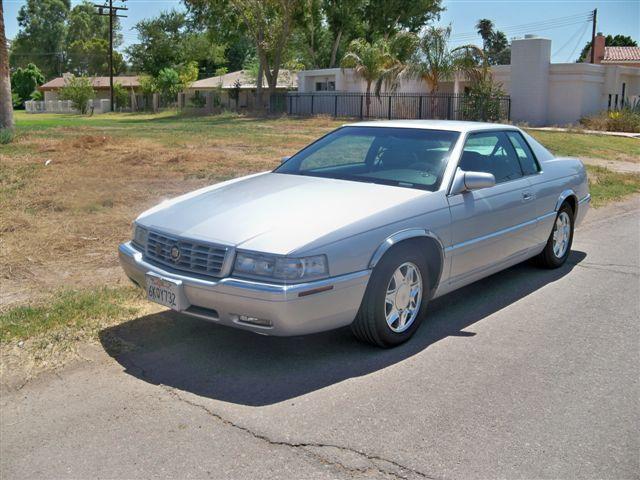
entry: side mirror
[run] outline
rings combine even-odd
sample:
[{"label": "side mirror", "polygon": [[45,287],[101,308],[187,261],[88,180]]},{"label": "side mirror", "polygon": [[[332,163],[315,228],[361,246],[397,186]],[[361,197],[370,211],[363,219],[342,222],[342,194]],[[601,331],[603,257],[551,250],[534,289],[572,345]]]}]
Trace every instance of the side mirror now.
[{"label": "side mirror", "polygon": [[482,172],[476,172],[464,171],[458,168],[455,175],[452,187],[451,194],[457,194],[466,192],[495,186],[496,182],[493,174]]},{"label": "side mirror", "polygon": [[284,163],[292,157],[288,156],[284,156],[283,158],[282,156],[281,163]]}]

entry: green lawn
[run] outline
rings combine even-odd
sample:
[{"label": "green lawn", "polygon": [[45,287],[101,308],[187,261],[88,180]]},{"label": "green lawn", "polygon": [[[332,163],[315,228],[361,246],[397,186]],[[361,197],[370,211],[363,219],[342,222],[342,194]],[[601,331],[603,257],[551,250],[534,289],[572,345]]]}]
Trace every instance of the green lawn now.
[{"label": "green lawn", "polygon": [[583,157],[640,162],[640,139],[614,136],[608,135],[588,134],[573,132],[560,132],[533,130],[527,132],[539,141],[556,155],[561,156]]}]

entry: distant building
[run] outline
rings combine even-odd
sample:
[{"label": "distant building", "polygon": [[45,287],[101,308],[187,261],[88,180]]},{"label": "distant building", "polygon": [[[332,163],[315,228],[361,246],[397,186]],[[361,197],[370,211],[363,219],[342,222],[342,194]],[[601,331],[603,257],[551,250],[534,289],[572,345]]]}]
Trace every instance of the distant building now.
[{"label": "distant building", "polygon": [[[637,99],[640,95],[640,47],[604,47],[604,37],[596,37],[596,53],[602,43],[603,53],[594,63],[551,63],[551,40],[527,34],[525,38],[513,40],[511,48],[511,64],[494,66],[491,71],[496,82],[502,84],[503,89],[511,98],[511,119],[515,122],[526,122],[533,126],[542,125],[563,125],[577,122],[581,117],[619,106],[623,99]],[[333,68],[298,72],[299,93],[314,94],[315,101],[316,110],[327,104],[333,112],[333,97],[337,93],[365,93],[367,83],[351,69]],[[456,77],[440,83],[437,91],[441,94],[463,94],[470,81],[458,74]],[[430,89],[426,83],[404,78],[396,88],[397,93],[427,95]],[[457,108],[455,99],[452,108]]]},{"label": "distant building", "polygon": [[[65,74],[61,77],[58,77],[38,87],[39,91],[43,92],[45,102],[58,100],[60,89],[65,86],[66,82],[71,76],[71,74]],[[110,99],[110,78],[107,76],[99,76],[95,77],[89,77],[93,88],[96,93],[95,102],[104,99]],[[114,84],[119,84],[126,89],[135,93],[139,93],[140,87],[139,76],[115,76],[113,79]]]},{"label": "distant building", "polygon": [[[594,56],[594,63],[605,65],[614,65],[640,67],[640,47],[635,47],[629,46],[625,47],[611,46],[606,46],[605,43],[606,38],[602,33],[598,33],[594,42],[595,47]],[[591,53],[590,49],[586,57],[589,61]]]},{"label": "distant building", "polygon": [[[222,75],[203,79],[194,82],[185,92],[185,99],[186,105],[193,102],[194,97],[204,97],[205,93],[213,92],[219,95],[218,101],[224,106],[228,108],[236,108],[234,102],[229,95],[229,91],[234,89],[237,81],[239,83],[240,93],[238,101],[238,108],[250,110],[254,109],[256,100],[256,79],[248,72],[244,70],[240,70]],[[297,74],[282,68],[279,72],[276,91],[282,93],[297,89]],[[266,107],[266,93],[268,86],[266,78],[263,78],[262,86],[265,93],[264,99]]]}]

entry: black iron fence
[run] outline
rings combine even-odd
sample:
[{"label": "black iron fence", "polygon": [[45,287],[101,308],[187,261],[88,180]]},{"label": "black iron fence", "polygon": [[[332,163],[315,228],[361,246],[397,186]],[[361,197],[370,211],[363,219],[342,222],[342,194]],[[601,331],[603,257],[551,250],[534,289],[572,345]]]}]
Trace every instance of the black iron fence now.
[{"label": "black iron fence", "polygon": [[301,116],[318,115],[327,115],[335,117],[355,117],[363,119],[432,119],[497,121],[498,120],[509,120],[511,103],[508,96],[487,98],[469,94],[453,94],[441,93],[435,94],[391,93],[377,95],[341,92],[331,93],[307,93],[289,92],[272,96],[269,110],[273,113],[284,113]]}]

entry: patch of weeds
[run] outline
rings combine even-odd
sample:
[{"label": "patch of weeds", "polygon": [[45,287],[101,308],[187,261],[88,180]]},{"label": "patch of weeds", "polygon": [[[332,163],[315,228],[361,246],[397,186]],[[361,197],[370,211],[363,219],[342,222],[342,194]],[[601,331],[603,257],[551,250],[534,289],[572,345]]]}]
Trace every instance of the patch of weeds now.
[{"label": "patch of weeds", "polygon": [[12,142],[14,138],[14,134],[13,130],[6,128],[2,128],[4,129],[0,129],[0,144],[5,145],[6,145]]},{"label": "patch of weeds", "polygon": [[135,314],[139,309],[131,305],[140,295],[138,290],[131,287],[124,287],[112,288],[105,287],[93,290],[67,290],[57,293],[46,303],[15,307],[0,314],[0,344],[4,344],[13,340],[25,340],[40,334],[52,333],[54,342],[56,337],[56,331],[69,330],[80,333],[96,331],[105,323],[113,323]]},{"label": "patch of weeds", "polygon": [[626,196],[640,191],[640,174],[615,172],[604,167],[587,165],[590,192],[592,196],[592,205],[595,207],[601,206],[613,201],[620,200]]}]

